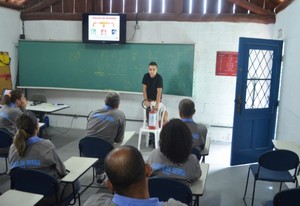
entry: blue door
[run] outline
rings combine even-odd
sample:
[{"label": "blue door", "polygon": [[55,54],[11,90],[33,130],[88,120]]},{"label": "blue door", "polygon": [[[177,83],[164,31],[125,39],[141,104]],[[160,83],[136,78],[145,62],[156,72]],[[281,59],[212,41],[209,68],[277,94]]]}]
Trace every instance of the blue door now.
[{"label": "blue door", "polygon": [[276,116],[278,104],[278,94],[280,79],[280,74],[282,54],[282,48],[283,42],[278,40],[273,40],[246,38],[240,38],[239,42],[238,61],[237,76],[235,100],[234,121],[233,123],[231,157],[231,165],[243,164],[257,161],[259,156],[264,152],[272,149],[272,144],[271,140],[274,138],[276,121]]}]

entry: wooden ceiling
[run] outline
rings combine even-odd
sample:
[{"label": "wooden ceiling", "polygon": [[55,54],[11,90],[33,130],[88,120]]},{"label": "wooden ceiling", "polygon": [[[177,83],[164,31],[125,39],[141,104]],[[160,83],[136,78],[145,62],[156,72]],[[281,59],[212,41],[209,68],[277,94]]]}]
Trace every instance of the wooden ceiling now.
[{"label": "wooden ceiling", "polygon": [[21,11],[21,18],[23,21],[32,20],[81,20],[81,14],[88,12],[115,13],[127,13],[127,20],[142,21],[177,21],[200,22],[211,22],[215,21],[236,22],[253,22],[266,24],[271,23],[275,23],[276,19],[276,14],[286,8],[293,0],[0,0],[0,6],[16,9]]}]

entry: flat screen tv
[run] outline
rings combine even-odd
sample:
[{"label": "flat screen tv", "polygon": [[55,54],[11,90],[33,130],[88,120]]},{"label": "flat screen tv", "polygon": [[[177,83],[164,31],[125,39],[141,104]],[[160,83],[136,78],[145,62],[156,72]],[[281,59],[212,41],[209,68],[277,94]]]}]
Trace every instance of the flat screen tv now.
[{"label": "flat screen tv", "polygon": [[111,44],[126,44],[126,14],[114,13],[82,13],[82,41],[85,43]]}]

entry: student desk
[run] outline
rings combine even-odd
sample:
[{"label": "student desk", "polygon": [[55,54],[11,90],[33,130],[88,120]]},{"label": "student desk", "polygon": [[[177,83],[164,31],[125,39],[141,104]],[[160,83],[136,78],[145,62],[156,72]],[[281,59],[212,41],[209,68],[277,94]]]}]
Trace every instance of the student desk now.
[{"label": "student desk", "polygon": [[118,143],[117,143],[113,146],[118,147],[126,144],[129,140],[135,133],[134,131],[125,131],[124,138],[122,142]]},{"label": "student desk", "polygon": [[201,152],[202,162],[203,164],[205,161],[205,156],[208,156],[209,154],[210,146],[211,142],[211,138],[210,137],[206,137],[205,147],[204,148]]},{"label": "student desk", "polygon": [[209,165],[208,163],[201,163],[200,165],[202,172],[202,174],[198,181],[195,182],[191,184],[190,188],[193,196],[195,196],[194,205],[195,206],[199,206],[199,197],[202,196],[203,196],[206,180],[208,175]]},{"label": "student desk", "polygon": [[69,105],[61,104],[44,103],[34,105],[32,101],[28,101],[27,104],[26,109],[34,112],[49,113],[55,112],[60,110],[65,109],[70,107]]},{"label": "student desk", "polygon": [[295,152],[298,156],[300,160],[300,149],[299,144],[298,146],[295,142],[284,140],[272,140],[272,142],[275,148],[278,149],[284,149],[289,150]]},{"label": "student desk", "polygon": [[92,165],[98,161],[98,158],[81,157],[77,157],[73,156],[64,162],[64,164],[66,168],[69,172],[66,176],[61,179],[62,182],[65,182],[72,183],[79,179],[86,171],[92,167]]},{"label": "student desk", "polygon": [[[77,157],[73,156],[64,162],[64,164],[66,168],[69,172],[66,176],[61,179],[62,182],[71,183],[72,183],[73,190],[74,204],[75,204],[76,197],[75,188],[76,181],[88,170],[93,166],[93,164],[97,162],[98,160],[98,158],[81,157]],[[85,191],[88,187],[82,191],[81,194]],[[80,196],[80,192],[76,195]],[[77,199],[80,201],[80,198]]]},{"label": "student desk", "polygon": [[0,196],[0,205],[3,206],[21,206],[19,205],[26,206],[33,206],[43,198],[43,195],[39,194],[30,193],[16,190],[9,190]]}]

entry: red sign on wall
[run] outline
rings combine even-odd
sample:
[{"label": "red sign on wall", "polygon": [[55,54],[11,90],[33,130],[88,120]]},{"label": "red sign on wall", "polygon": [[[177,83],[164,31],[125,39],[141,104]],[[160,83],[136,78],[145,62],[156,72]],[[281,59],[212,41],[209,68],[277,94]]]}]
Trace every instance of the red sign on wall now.
[{"label": "red sign on wall", "polygon": [[219,51],[218,53],[217,51],[216,68],[216,75],[225,76],[236,76],[237,66],[238,56],[238,52],[227,52]]}]

